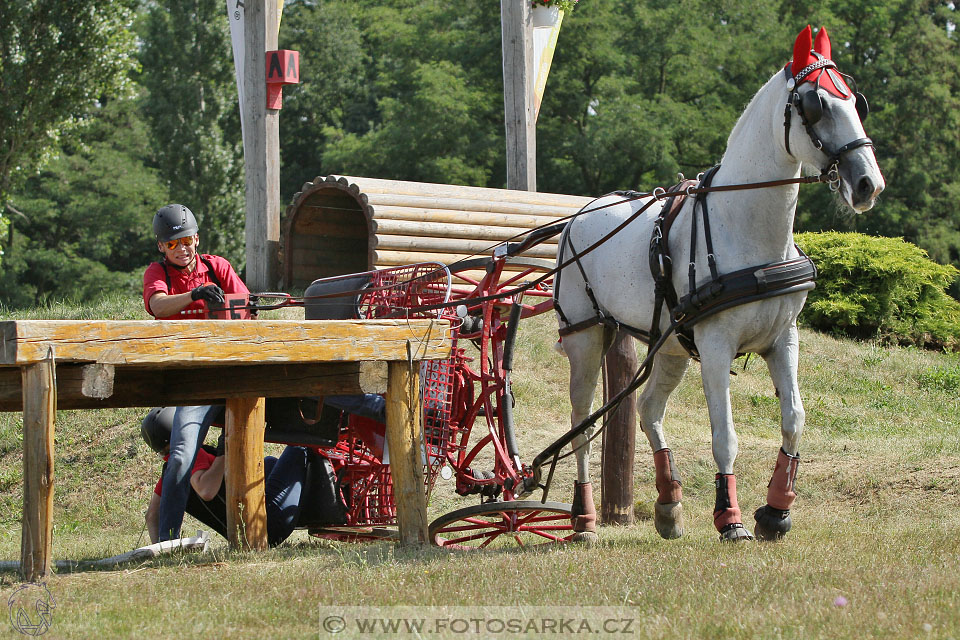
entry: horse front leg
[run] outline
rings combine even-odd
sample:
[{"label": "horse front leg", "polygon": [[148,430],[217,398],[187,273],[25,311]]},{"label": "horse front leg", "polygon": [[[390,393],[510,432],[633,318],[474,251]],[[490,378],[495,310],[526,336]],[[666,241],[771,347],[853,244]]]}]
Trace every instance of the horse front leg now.
[{"label": "horse front leg", "polygon": [[791,528],[790,510],[796,497],[794,488],[799,461],[799,444],[805,420],[805,414],[800,394],[797,376],[798,360],[798,332],[794,324],[764,357],[773,380],[780,405],[782,442],[772,477],[768,485],[767,504],[759,508],[754,515],[756,521],[755,534],[763,540],[776,540],[782,538]]},{"label": "horse front leg", "polygon": [[663,430],[663,421],[668,398],[682,379],[689,360],[689,356],[673,356],[660,352],[655,358],[652,372],[638,400],[638,410],[640,426],[647,438],[654,456],[656,488],[658,495],[655,505],[654,524],[659,535],[667,540],[681,537],[683,532],[682,513],[682,490],[680,478],[675,466],[672,452],[669,448]]},{"label": "horse front leg", "polygon": [[730,368],[736,352],[721,336],[705,337],[702,348],[699,334],[697,343],[701,356],[701,373],[711,423],[713,455],[718,469],[715,479],[716,497],[714,513],[714,522],[722,541],[752,540],[753,536],[743,525],[737,498],[736,481],[733,469],[738,450],[738,442],[733,423],[729,392]]},{"label": "horse front leg", "polygon": [[[571,428],[575,427],[590,415],[604,350],[609,343],[609,337],[602,327],[598,326],[563,337],[562,346],[570,361]],[[590,438],[595,430],[592,426],[583,433],[574,438],[571,443],[577,463],[577,478],[574,484],[574,495],[571,513],[571,519],[576,541],[591,543],[597,541],[596,524],[597,518],[590,477]]]}]

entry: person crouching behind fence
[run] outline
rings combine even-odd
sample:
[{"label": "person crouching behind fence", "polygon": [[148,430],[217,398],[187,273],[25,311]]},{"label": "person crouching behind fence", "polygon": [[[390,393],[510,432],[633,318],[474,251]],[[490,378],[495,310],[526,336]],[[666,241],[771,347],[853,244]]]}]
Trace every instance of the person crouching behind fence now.
[{"label": "person crouching behind fence", "polygon": [[[270,455],[264,458],[267,537],[270,546],[275,546],[287,539],[299,523],[302,507],[307,504],[308,463],[313,453],[302,447],[286,446],[278,459]],[[224,475],[224,459],[222,444],[215,448],[205,445],[199,448],[189,478],[186,512],[228,539]],[[141,434],[144,440],[153,450],[167,459],[174,420],[174,407],[153,408],[142,421]],[[162,497],[166,490],[165,472],[154,489],[146,514],[147,529],[152,543],[160,541],[160,512]]]},{"label": "person crouching behind fence", "polygon": [[[143,298],[147,312],[158,320],[206,318],[208,303],[223,303],[224,294],[250,293],[228,260],[218,256],[199,254],[199,227],[194,215],[185,205],[171,204],[158,209],[153,219],[153,229],[162,260],[148,265],[143,278]],[[224,406],[186,406],[177,408],[170,443],[170,454],[163,480],[163,491],[159,506],[158,524],[160,541],[179,538],[190,487],[190,472],[210,424],[221,419],[224,413]]]}]

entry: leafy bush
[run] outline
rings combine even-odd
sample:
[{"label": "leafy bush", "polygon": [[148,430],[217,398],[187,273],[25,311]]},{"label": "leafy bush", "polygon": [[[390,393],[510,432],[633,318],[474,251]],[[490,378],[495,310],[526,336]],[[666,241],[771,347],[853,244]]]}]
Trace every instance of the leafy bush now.
[{"label": "leafy bush", "polygon": [[818,329],[857,338],[876,337],[892,342],[938,348],[952,348],[960,345],[960,303],[945,292],[960,273],[955,267],[934,263],[923,249],[897,238],[878,238],[855,233],[824,232],[796,234],[796,242],[813,260],[819,271],[817,286],[809,296],[800,321]]}]

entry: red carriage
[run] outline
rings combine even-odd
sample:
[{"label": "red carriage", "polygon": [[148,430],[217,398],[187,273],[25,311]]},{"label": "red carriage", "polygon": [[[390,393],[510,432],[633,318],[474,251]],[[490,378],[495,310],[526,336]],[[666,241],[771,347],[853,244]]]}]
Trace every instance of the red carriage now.
[{"label": "red carriage", "polygon": [[[510,381],[514,343],[520,319],[552,309],[550,280],[543,275],[553,267],[550,261],[508,256],[505,244],[491,257],[466,260],[450,265],[424,263],[317,280],[304,292],[305,319],[390,318],[438,318],[451,323],[452,353],[446,360],[425,362],[421,369],[424,490],[428,498],[438,478],[455,479],[457,494],[477,500],[475,504],[443,514],[429,525],[431,542],[446,547],[486,547],[506,541],[522,546],[563,541],[572,535],[569,504],[520,499],[534,474],[521,460],[513,420],[513,398]],[[335,435],[315,448],[330,464],[336,477],[336,488],[346,512],[340,524],[309,527],[314,536],[341,539],[363,539],[395,536],[396,512],[383,424],[361,416],[342,414]],[[267,428],[266,440],[281,440]],[[281,441],[303,441],[286,433]],[[510,254],[525,248],[513,245]]]}]

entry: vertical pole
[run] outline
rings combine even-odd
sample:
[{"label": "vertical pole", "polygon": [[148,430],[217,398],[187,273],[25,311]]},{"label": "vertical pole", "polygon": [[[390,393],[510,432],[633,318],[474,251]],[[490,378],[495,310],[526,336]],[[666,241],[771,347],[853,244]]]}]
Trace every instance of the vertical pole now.
[{"label": "vertical pole", "polygon": [[266,509],[264,487],[264,432],[265,402],[263,398],[231,398],[226,401],[225,472],[228,539],[232,548],[262,550],[268,547],[266,520]]},{"label": "vertical pole", "polygon": [[24,482],[21,548],[21,572],[26,582],[36,582],[51,573],[54,455],[54,429],[56,409],[56,385],[53,352],[51,348],[48,360],[22,368],[23,420],[24,435],[23,472]]},{"label": "vertical pole", "polygon": [[[616,411],[611,414],[603,435],[602,452],[602,474],[601,487],[602,497],[600,518],[602,524],[632,524],[634,520],[634,466],[636,431],[636,391],[623,399]],[[638,366],[635,341],[629,334],[620,330],[605,358],[604,389],[606,403],[630,383]]]},{"label": "vertical pole", "polygon": [[531,18],[531,4],[529,0],[501,0],[501,13],[504,103],[506,143],[506,173],[508,189],[536,191],[536,118],[534,104],[534,69],[533,30]]},{"label": "vertical pole", "polygon": [[428,531],[426,511],[425,488],[423,479],[422,442],[419,391],[419,367],[409,362],[388,362],[388,385],[386,397],[386,434],[389,450],[391,472],[401,545],[414,545],[428,542]]},{"label": "vertical pole", "polygon": [[244,157],[246,184],[246,214],[245,227],[246,249],[246,282],[251,291],[270,290],[278,285],[278,263],[280,200],[279,183],[279,111],[266,109],[266,50],[277,50],[278,23],[277,0],[247,0],[244,5],[244,91],[241,117],[245,123]]}]

